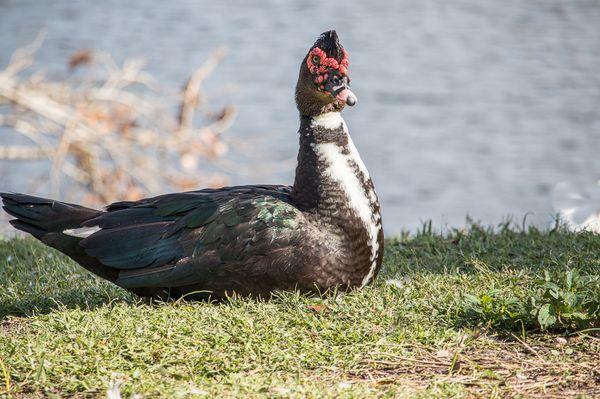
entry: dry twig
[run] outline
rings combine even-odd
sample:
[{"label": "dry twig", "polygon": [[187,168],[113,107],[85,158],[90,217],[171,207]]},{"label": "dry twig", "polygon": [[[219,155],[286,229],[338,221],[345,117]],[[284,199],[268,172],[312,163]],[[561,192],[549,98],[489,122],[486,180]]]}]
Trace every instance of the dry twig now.
[{"label": "dry twig", "polygon": [[[205,117],[202,126],[195,125],[197,109],[204,110],[207,101],[202,101],[202,84],[218,64],[225,52],[220,48],[193,74],[180,95],[168,96],[147,72],[143,72],[143,62],[136,60],[126,61],[121,68],[106,54],[95,54],[88,50],[75,53],[68,62],[70,68],[84,69],[84,78],[71,77],[63,81],[49,81],[40,73],[26,73],[33,64],[35,52],[44,40],[42,33],[32,44],[16,51],[5,69],[0,72],[0,126],[31,141],[31,146],[0,144],[0,159],[15,161],[47,159],[50,163],[49,190],[56,196],[74,181],[80,190],[87,194],[82,201],[89,203],[104,203],[119,199],[133,200],[149,194],[169,190],[187,190],[199,187],[226,184],[224,174],[201,172],[206,165],[214,166],[214,161],[227,153],[228,148],[221,135],[233,122],[236,113],[234,107],[227,107],[210,117]],[[180,108],[177,116],[172,112],[178,102]]]}]

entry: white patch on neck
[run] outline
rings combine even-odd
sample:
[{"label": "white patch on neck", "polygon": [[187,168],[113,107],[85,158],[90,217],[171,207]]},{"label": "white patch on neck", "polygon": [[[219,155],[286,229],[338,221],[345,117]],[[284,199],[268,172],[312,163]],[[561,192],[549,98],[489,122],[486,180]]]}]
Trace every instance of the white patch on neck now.
[{"label": "white patch on neck", "polygon": [[[363,189],[363,183],[369,179],[369,174],[350,136],[348,134],[348,144],[349,154],[343,154],[341,147],[334,143],[321,143],[314,146],[315,153],[328,165],[325,173],[335,181],[339,183],[348,198],[351,207],[362,222],[367,232],[371,254],[370,259],[371,263],[369,271],[361,283],[361,287],[367,284],[372,278],[375,272],[379,248],[378,237],[381,227],[380,219],[372,213],[372,205],[377,200],[373,189],[366,196]],[[338,129],[341,123],[347,135],[347,127],[339,112],[331,112],[319,116],[313,119],[313,124],[329,129]],[[357,165],[361,173],[363,182],[361,183],[352,164]]]},{"label": "white patch on neck", "polygon": [[312,127],[319,126],[331,130],[338,129],[342,125],[346,126],[340,112],[328,112],[323,114],[316,116],[312,119],[312,124],[311,122]]},{"label": "white patch on neck", "polygon": [[94,233],[101,230],[102,229],[98,226],[93,226],[89,227],[84,227],[64,230],[62,233],[69,236],[82,238],[86,238],[88,237]]}]

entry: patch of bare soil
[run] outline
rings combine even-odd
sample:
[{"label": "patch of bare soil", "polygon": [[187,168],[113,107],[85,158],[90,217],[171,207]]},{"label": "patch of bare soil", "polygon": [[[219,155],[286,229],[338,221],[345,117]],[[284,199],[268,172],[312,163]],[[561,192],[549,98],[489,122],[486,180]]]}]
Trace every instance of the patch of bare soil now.
[{"label": "patch of bare soil", "polygon": [[5,319],[0,321],[0,333],[4,335],[8,335],[13,333],[26,323],[25,319],[18,317],[10,317],[10,316]]},{"label": "patch of bare soil", "polygon": [[491,340],[494,343],[464,345],[453,349],[443,349],[420,346],[411,346],[408,355],[402,356],[383,352],[371,353],[369,359],[364,361],[364,366],[352,373],[349,378],[372,381],[374,385],[387,384],[399,384],[416,392],[441,383],[463,385],[472,397],[488,397],[495,395],[502,397],[511,397],[518,396],[534,398],[600,397],[600,339],[592,337],[571,339],[557,338],[528,343],[514,336],[514,341]]}]

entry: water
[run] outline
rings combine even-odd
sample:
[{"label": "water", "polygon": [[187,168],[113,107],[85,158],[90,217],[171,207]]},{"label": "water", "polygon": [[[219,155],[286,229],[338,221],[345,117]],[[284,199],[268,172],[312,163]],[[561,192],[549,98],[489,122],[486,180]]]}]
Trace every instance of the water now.
[{"label": "water", "polygon": [[[600,3],[596,1],[460,1],[395,1],[377,2],[197,1],[178,2],[116,1],[95,2],[0,0],[0,64],[3,68],[14,49],[30,42],[44,26],[49,30],[45,44],[38,54],[38,62],[56,77],[65,73],[65,59],[81,47],[109,51],[118,61],[137,55],[147,59],[150,72],[166,83],[176,86],[218,45],[226,45],[231,50],[208,84],[212,90],[234,82],[239,90],[225,98],[240,110],[230,137],[248,140],[255,157],[239,157],[239,173],[232,174],[232,183],[291,183],[294,169],[288,161],[296,155],[298,121],[292,95],[300,61],[320,32],[335,27],[350,55],[350,70],[359,104],[343,113],[355,142],[372,175],[382,203],[384,226],[389,233],[417,227],[430,218],[437,227],[462,225],[466,215],[493,225],[509,215],[545,226],[553,215],[552,191],[557,182],[568,181],[576,185],[592,184],[600,175]],[[29,188],[31,169],[44,166],[0,164],[0,190]],[[260,168],[262,159],[282,161],[280,169]],[[11,140],[4,132],[0,142]]]}]

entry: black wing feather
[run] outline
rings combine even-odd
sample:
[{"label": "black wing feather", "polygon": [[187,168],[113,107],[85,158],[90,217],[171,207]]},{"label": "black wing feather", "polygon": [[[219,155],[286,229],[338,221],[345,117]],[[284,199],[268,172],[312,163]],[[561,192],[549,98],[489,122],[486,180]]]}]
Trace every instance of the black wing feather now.
[{"label": "black wing feather", "polygon": [[[107,212],[85,222],[85,227],[98,226],[102,229],[79,242],[88,255],[96,258],[106,266],[122,270],[149,268],[156,268],[175,263],[187,256],[201,252],[203,245],[212,243],[224,236],[227,227],[243,222],[236,214],[245,213],[243,206],[237,212],[224,212],[227,216],[223,223],[211,223],[225,210],[218,208],[226,203],[228,208],[236,206],[238,198],[249,198],[259,195],[265,195],[289,201],[290,186],[239,186],[220,189],[208,189],[184,193],[168,194],[136,201],[125,201],[112,204],[107,207]],[[202,228],[198,235],[188,237],[190,230]],[[176,271],[181,274],[184,269],[180,266]]]},{"label": "black wing feather", "polygon": [[98,258],[105,265],[120,269],[130,269],[164,265],[182,255],[181,247],[177,244],[177,237],[162,238],[171,222],[159,222],[150,224],[134,225],[111,229],[101,230],[84,239],[80,243],[88,255]]}]

